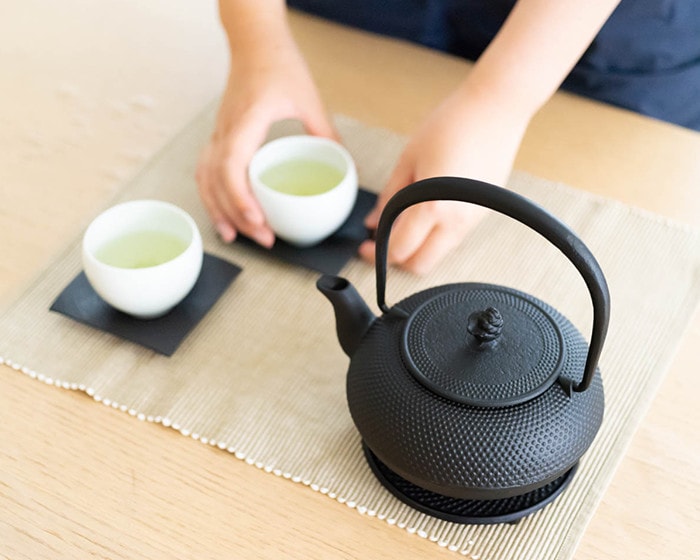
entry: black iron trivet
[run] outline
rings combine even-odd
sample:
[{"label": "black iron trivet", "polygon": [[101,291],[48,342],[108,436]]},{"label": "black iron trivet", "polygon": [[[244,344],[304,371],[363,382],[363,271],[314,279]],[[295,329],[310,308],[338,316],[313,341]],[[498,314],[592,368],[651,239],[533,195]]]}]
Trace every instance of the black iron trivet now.
[{"label": "black iron trivet", "polygon": [[396,474],[378,459],[367,446],[363,444],[365,456],[372,470],[382,484],[400,500],[423,513],[451,522],[467,524],[481,524],[512,523],[540,509],[554,500],[569,484],[577,468],[577,464],[559,478],[535,490],[514,497],[492,500],[468,500],[449,497],[419,487]]}]

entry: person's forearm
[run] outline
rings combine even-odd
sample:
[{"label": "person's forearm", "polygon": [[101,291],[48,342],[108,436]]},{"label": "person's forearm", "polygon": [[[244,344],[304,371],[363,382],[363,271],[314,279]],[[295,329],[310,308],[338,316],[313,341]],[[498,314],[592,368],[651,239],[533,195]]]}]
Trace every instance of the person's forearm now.
[{"label": "person's forearm", "polygon": [[244,57],[253,56],[258,52],[269,52],[279,48],[286,48],[291,38],[286,17],[286,4],[284,0],[219,0],[219,11],[221,22],[229,41],[232,57]]},{"label": "person's forearm", "polygon": [[505,109],[514,111],[520,115],[530,119],[559,87],[570,71],[583,54],[620,0],[525,0],[519,0],[499,32],[477,62],[463,85],[472,94],[487,96]]}]

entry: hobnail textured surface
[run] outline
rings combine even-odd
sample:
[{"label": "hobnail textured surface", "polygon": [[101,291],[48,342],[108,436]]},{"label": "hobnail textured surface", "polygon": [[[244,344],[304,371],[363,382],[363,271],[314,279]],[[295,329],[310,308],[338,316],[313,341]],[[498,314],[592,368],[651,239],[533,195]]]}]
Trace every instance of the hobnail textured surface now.
[{"label": "hobnail textured surface", "polygon": [[[431,389],[446,397],[468,404],[491,406],[504,406],[521,402],[547,389],[558,377],[564,360],[565,348],[562,334],[547,312],[517,291],[502,287],[475,284],[469,289],[444,290],[420,305],[406,322],[402,352],[409,370]],[[468,333],[468,320],[470,316],[488,308],[497,308],[503,323],[498,335],[493,341],[484,344]]]},{"label": "hobnail textured surface", "polygon": [[[568,397],[557,382],[539,396],[521,404],[505,407],[477,407],[453,401],[437,394],[418,381],[404,365],[400,350],[402,333],[406,320],[388,314],[374,322],[351,361],[347,379],[348,405],[358,430],[368,446],[387,467],[406,480],[426,490],[454,498],[482,500],[507,498],[535,490],[555,480],[571,469],[591,444],[602,422],[604,403],[602,380],[598,371],[589,389]],[[554,309],[522,292],[521,297],[529,298],[553,317],[564,337],[566,351],[561,373],[575,381],[582,377],[588,345],[572,324]],[[409,313],[442,290],[471,289],[471,283],[436,288],[416,294],[397,304]]]},{"label": "hobnail textured surface", "polygon": [[366,458],[373,471],[382,484],[397,497],[409,505],[425,513],[451,522],[477,524],[502,523],[511,523],[540,509],[554,500],[570,483],[576,470],[577,465],[555,480],[535,490],[509,498],[490,500],[469,500],[447,497],[421,488],[397,475],[380,462],[365,444],[364,449]]}]

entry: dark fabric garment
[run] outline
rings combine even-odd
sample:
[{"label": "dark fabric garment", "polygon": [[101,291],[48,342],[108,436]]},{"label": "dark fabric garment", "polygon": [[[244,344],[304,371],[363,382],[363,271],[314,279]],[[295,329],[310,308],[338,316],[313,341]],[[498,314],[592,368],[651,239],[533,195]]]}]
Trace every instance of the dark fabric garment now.
[{"label": "dark fabric garment", "polygon": [[[622,0],[584,55],[564,82],[563,88],[572,92],[700,131],[700,0]],[[512,9],[515,0],[358,0],[351,2],[339,2],[332,0],[289,0],[288,4],[292,7],[358,28],[411,41],[474,60],[483,52]]]},{"label": "dark fabric garment", "polygon": [[628,0],[620,4],[565,82],[565,87],[574,92],[634,110],[641,113],[700,131],[700,0]]},{"label": "dark fabric garment", "polygon": [[355,0],[346,2],[335,0],[288,0],[287,5],[330,20],[379,34],[386,35],[414,42],[443,51],[449,50],[449,35],[445,31],[445,3],[441,0]]}]

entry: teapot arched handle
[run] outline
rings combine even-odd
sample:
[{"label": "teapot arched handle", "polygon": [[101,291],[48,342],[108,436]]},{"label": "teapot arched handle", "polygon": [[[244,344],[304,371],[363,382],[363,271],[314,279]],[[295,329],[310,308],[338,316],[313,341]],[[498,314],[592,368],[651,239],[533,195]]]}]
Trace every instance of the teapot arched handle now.
[{"label": "teapot arched handle", "polygon": [[606,280],[596,258],[571,229],[539,205],[512,191],[481,181],[457,177],[437,177],[419,181],[400,190],[389,200],[382,213],[376,233],[376,267],[377,303],[384,313],[391,312],[385,301],[388,245],[391,229],[396,218],[406,209],[418,203],[436,200],[450,200],[471,203],[488,208],[517,220],[540,234],[554,245],[572,262],[583,278],[588,288],[593,304],[593,325],[590,343],[582,380],[564,388],[569,391],[582,392],[588,388],[594,376],[608,327],[610,312],[610,298]]}]

